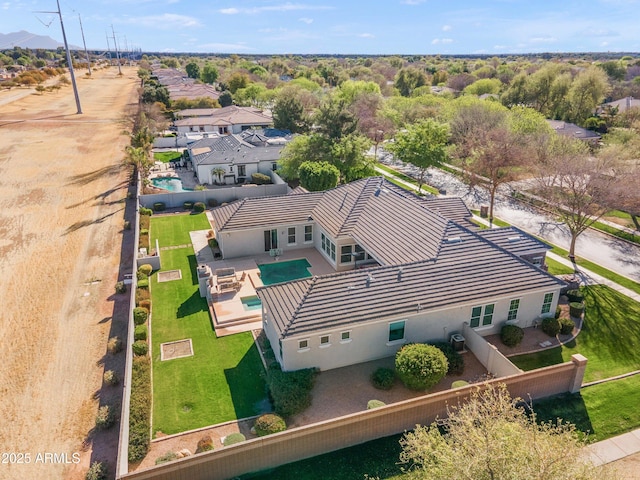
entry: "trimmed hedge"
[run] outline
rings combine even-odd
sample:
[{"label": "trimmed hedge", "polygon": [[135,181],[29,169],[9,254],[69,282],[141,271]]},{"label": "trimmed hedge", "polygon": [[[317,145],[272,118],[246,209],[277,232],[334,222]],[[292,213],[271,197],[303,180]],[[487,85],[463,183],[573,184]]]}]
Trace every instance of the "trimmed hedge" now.
[{"label": "trimmed hedge", "polygon": [[559,318],[560,328],[560,334],[565,335],[571,334],[572,333],[575,326],[574,321],[569,318],[561,318],[560,320]]},{"label": "trimmed hedge", "polygon": [[164,211],[166,208],[166,204],[163,202],[155,202],[153,205],[153,210],[156,211]]},{"label": "trimmed hedge", "polygon": [[579,318],[582,314],[584,311],[584,307],[585,309],[584,303],[580,302],[571,302],[569,305],[569,313],[571,317]]},{"label": "trimmed hedge", "polygon": [[271,178],[267,175],[260,173],[253,173],[252,176],[252,182],[259,185],[264,184],[270,184],[271,182]]},{"label": "trimmed hedge", "polygon": [[376,389],[385,390],[390,390],[393,386],[395,382],[396,376],[395,371],[388,368],[380,367],[373,372],[370,377],[371,382]]},{"label": "trimmed hedge", "polygon": [[145,340],[146,342],[148,334],[148,330],[146,325],[142,324],[143,325],[137,325],[134,330],[134,341]]},{"label": "trimmed hedge", "polygon": [[287,427],[285,422],[283,418],[278,415],[274,414],[264,414],[257,418],[253,428],[254,428],[256,435],[260,437],[280,432],[285,431]]},{"label": "trimmed hedge", "polygon": [[137,340],[139,341],[135,341],[132,345],[132,350],[135,356],[144,356],[148,354],[148,345],[147,341],[143,340]]},{"label": "trimmed hedge", "polygon": [[219,246],[218,242],[216,238],[209,238],[208,241],[208,246],[213,249],[218,247]]},{"label": "trimmed hedge", "polygon": [[223,445],[225,446],[229,446],[238,443],[245,442],[246,438],[242,433],[236,432],[228,435],[224,438]]},{"label": "trimmed hedge", "polygon": [[382,401],[374,399],[370,400],[369,400],[367,404],[367,410],[369,410],[381,407],[386,405],[386,403]]},{"label": "trimmed hedge", "polygon": [[198,441],[195,453],[200,453],[208,451],[214,450],[214,443],[212,437],[209,435],[205,435]]},{"label": "trimmed hedge", "polygon": [[554,318],[545,318],[542,322],[541,327],[544,332],[553,337],[557,336],[560,331],[560,323],[558,319]]},{"label": "trimmed hedge", "polygon": [[571,289],[573,290],[568,290],[566,294],[569,302],[582,302],[584,298],[584,295],[581,290],[577,289]]},{"label": "trimmed hedge", "polygon": [[148,278],[145,278],[138,280],[137,285],[138,289],[148,289],[149,285],[149,281]]},{"label": "trimmed hedge", "polygon": [[153,269],[152,265],[148,264],[143,264],[138,268],[138,272],[139,272],[147,276],[147,277],[150,276],[153,270]]},{"label": "trimmed hedge", "polygon": [[559,318],[561,314],[562,310],[560,306],[557,306],[556,309],[555,313],[554,318],[559,319]]},{"label": "trimmed hedge", "polygon": [[139,214],[143,216],[150,216],[153,214],[153,210],[148,208],[142,207],[139,210]]},{"label": "trimmed hedge", "polygon": [[204,212],[204,211],[206,207],[204,203],[202,202],[196,202],[193,206],[193,210],[195,213],[199,213]]},{"label": "trimmed hedge", "polygon": [[501,339],[504,344],[509,347],[514,347],[521,343],[524,336],[524,330],[516,325],[504,325],[501,330]]},{"label": "trimmed hedge", "polygon": [[149,449],[150,437],[151,391],[151,366],[149,357],[145,356],[133,357],[132,369],[130,409],[129,434],[129,448],[128,453],[129,461],[136,462],[144,458]]},{"label": "trimmed hedge", "polygon": [[190,201],[185,201],[183,204],[183,208],[187,210],[192,210],[194,206],[194,202]]},{"label": "trimmed hedge", "polygon": [[311,393],[317,373],[317,369],[310,368],[289,372],[283,372],[278,364],[274,363],[269,368],[267,375],[267,384],[274,409],[277,414],[286,417],[292,416],[305,410],[311,403]]},{"label": "trimmed hedge", "polygon": [[149,313],[147,309],[143,307],[135,307],[133,310],[133,316],[135,325],[139,325],[144,324],[147,320],[148,316],[148,312]]},{"label": "trimmed hedge", "polygon": [[207,202],[208,206],[212,208],[216,207],[218,204],[217,200],[213,198],[209,198]]},{"label": "trimmed hedge", "polygon": [[409,344],[404,346],[396,353],[395,362],[396,371],[398,376],[408,389],[423,391],[433,387],[446,376],[448,369],[448,362],[444,353],[435,346],[426,344]]},{"label": "trimmed hedge", "polygon": [[464,371],[464,359],[462,355],[457,351],[454,348],[450,343],[444,342],[435,342],[431,344],[442,351],[445,355],[447,359],[449,365],[447,373],[449,375],[461,375]]},{"label": "trimmed hedge", "polygon": [[145,308],[149,313],[151,309],[151,301],[150,299],[146,299],[139,302],[138,306],[142,308]]}]

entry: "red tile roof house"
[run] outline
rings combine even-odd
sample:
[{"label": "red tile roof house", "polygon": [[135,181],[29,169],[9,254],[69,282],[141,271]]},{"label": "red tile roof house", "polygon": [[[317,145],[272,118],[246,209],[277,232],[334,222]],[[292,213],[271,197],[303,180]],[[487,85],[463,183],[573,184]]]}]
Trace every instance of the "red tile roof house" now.
[{"label": "red tile roof house", "polygon": [[[249,198],[213,210],[214,226],[224,258],[261,254],[272,245],[265,245],[267,233],[275,231],[275,240],[283,250],[314,247],[335,268],[335,273],[257,288],[262,303],[263,329],[283,370],[287,371],[310,367],[327,370],[394,355],[401,346],[409,342],[449,341],[451,334],[461,332],[465,322],[482,335],[498,333],[507,320],[522,327],[532,326],[539,318],[553,315],[564,283],[526,259],[544,264],[547,246],[514,227],[476,232],[468,221],[470,213],[460,198],[420,198],[378,177],[371,177],[325,191],[273,197]],[[354,269],[354,257],[358,267],[363,259],[371,268]]]}]

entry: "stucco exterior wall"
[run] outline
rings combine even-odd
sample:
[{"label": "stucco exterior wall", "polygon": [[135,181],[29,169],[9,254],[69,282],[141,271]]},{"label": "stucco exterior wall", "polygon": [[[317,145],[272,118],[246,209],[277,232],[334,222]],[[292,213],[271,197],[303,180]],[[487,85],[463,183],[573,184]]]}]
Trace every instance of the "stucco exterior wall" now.
[{"label": "stucco exterior wall", "polygon": [[[267,226],[256,229],[249,229],[241,231],[221,232],[216,231],[216,236],[224,258],[231,258],[243,256],[261,254],[265,253],[264,242],[264,230],[277,229],[278,248],[284,252],[294,250],[313,247],[316,245],[317,228],[314,222],[306,222],[308,223],[291,224],[276,226]],[[304,238],[304,229],[305,225],[313,225],[313,240],[310,242],[305,242]],[[288,231],[290,227],[295,228],[295,242],[289,244]]]}]

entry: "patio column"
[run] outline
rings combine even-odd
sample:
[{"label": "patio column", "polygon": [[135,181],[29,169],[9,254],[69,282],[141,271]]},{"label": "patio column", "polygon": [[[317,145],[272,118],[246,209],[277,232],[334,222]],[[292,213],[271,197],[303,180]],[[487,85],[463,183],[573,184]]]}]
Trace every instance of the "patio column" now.
[{"label": "patio column", "polygon": [[570,393],[578,393],[580,390],[582,385],[587,363],[587,358],[580,354],[575,354],[571,356],[571,360],[575,367],[573,378],[570,387]]}]

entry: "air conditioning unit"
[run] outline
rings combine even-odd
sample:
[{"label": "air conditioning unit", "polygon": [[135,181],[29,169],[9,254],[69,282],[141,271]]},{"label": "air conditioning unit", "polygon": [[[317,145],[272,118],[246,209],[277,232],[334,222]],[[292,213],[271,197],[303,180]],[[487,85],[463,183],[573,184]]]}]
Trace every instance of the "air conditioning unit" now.
[{"label": "air conditioning unit", "polygon": [[463,335],[455,333],[457,334],[452,334],[450,338],[450,343],[453,347],[455,351],[460,352],[464,351],[465,347],[465,339]]}]

